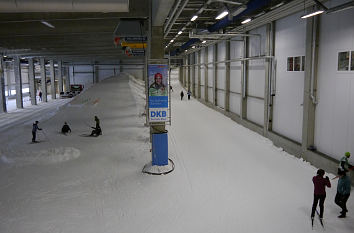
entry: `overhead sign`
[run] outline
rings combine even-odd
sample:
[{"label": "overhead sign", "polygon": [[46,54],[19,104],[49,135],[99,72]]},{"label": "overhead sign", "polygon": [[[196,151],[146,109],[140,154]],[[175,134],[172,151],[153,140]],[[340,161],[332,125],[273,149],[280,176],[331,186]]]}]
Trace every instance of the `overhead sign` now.
[{"label": "overhead sign", "polygon": [[149,87],[148,91],[149,97],[149,122],[163,122],[168,121],[168,65],[164,64],[148,64],[148,73]]}]

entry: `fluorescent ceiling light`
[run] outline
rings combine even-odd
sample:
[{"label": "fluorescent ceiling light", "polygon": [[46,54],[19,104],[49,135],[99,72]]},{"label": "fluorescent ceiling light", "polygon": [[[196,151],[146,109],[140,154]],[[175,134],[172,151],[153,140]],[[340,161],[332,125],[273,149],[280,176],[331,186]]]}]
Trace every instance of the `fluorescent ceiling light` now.
[{"label": "fluorescent ceiling light", "polygon": [[192,46],[193,50],[195,47],[196,46]]},{"label": "fluorescent ceiling light", "polygon": [[173,38],[170,42],[170,43],[174,42]]},{"label": "fluorescent ceiling light", "polygon": [[245,20],[241,22],[241,24],[245,24],[251,21],[251,19],[249,18],[247,19],[245,19]]},{"label": "fluorescent ceiling light", "polygon": [[303,19],[314,16],[320,14],[321,14],[325,11],[323,10],[318,10],[314,12],[311,12],[311,13],[301,16],[302,20]]},{"label": "fluorescent ceiling light", "polygon": [[188,50],[185,50],[186,53]]},{"label": "fluorescent ceiling light", "polygon": [[225,10],[226,11],[221,12],[215,19],[219,20],[220,19],[224,18],[225,16],[229,14],[229,12]]},{"label": "fluorescent ceiling light", "polygon": [[180,31],[179,30],[178,35],[182,34],[182,31]]},{"label": "fluorescent ceiling light", "polygon": [[203,44],[207,42],[205,40],[201,42],[203,43]]},{"label": "fluorescent ceiling light", "polygon": [[195,21],[198,17],[199,16],[195,15],[191,18],[191,21]]},{"label": "fluorescent ceiling light", "polygon": [[40,22],[48,27],[53,28],[55,28],[55,26],[51,24],[50,23],[43,20]]},{"label": "fluorescent ceiling light", "polygon": [[5,55],[2,57],[7,58],[7,56]]}]

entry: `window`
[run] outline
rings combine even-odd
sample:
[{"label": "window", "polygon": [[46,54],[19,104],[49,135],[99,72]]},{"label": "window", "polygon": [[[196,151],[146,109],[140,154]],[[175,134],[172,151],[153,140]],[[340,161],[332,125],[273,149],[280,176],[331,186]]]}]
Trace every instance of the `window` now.
[{"label": "window", "polygon": [[348,71],[349,69],[349,51],[345,52],[339,52],[338,55],[338,71]]},{"label": "window", "polygon": [[287,71],[304,71],[305,67],[305,56],[298,56],[296,57],[288,57],[287,60]]}]

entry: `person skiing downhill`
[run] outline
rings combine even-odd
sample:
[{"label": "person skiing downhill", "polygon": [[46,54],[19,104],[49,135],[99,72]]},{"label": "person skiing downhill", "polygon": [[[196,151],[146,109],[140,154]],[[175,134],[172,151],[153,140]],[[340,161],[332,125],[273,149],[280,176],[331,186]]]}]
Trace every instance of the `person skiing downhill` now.
[{"label": "person skiing downhill", "polygon": [[326,197],[326,193],[325,188],[326,186],[330,188],[331,184],[328,176],[326,176],[326,178],[323,177],[325,173],[326,172],[322,169],[318,169],[316,177],[315,175],[312,180],[314,185],[314,198],[313,202],[311,215],[312,223],[313,225],[313,221],[318,202],[319,200],[320,212],[319,216],[320,218],[321,224],[323,224],[322,222],[324,211],[324,202]]},{"label": "person skiing downhill", "polygon": [[38,127],[38,123],[40,122],[36,121],[33,123],[32,132],[32,142],[37,142],[36,139],[36,134],[37,130],[42,130],[42,129]]},{"label": "person skiing downhill", "polygon": [[342,210],[340,213],[342,214],[337,217],[341,218],[345,218],[348,211],[346,205],[346,203],[350,195],[351,187],[351,182],[349,177],[347,176],[345,171],[339,171],[338,174],[339,176],[337,188],[337,192],[335,198],[335,202]]}]

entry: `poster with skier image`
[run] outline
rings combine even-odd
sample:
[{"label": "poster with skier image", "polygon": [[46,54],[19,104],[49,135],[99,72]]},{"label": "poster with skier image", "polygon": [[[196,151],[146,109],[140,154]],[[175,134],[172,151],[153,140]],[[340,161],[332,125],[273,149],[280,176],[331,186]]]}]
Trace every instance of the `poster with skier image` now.
[{"label": "poster with skier image", "polygon": [[148,64],[148,77],[149,85],[148,83],[149,107],[149,122],[163,122],[168,121],[168,64]]}]

